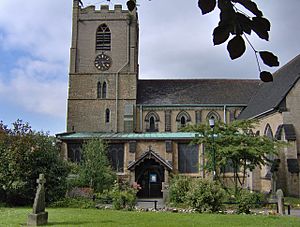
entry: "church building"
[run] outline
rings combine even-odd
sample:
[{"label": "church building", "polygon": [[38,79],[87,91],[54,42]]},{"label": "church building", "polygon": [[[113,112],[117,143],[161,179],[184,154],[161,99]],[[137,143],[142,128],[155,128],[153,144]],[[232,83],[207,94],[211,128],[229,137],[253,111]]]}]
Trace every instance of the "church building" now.
[{"label": "church building", "polygon": [[81,157],[81,147],[83,142],[92,138],[100,138],[107,141],[109,159],[113,168],[120,177],[140,184],[142,188],[137,195],[145,198],[162,197],[167,190],[170,174],[182,174],[198,177],[208,177],[202,167],[206,161],[203,146],[189,145],[190,141],[196,137],[195,133],[180,132],[181,128],[189,124],[205,123],[210,119],[227,123],[239,118],[244,119],[259,119],[258,134],[291,142],[291,146],[283,149],[278,157],[278,168],[265,167],[248,173],[247,187],[253,190],[268,192],[276,187],[281,188],[289,195],[300,196],[299,167],[300,143],[298,139],[300,131],[300,84],[299,80],[300,60],[299,56],[274,74],[274,83],[263,84],[257,80],[214,79],[146,80],[139,79],[138,53],[139,49],[139,29],[137,11],[129,12],[117,4],[112,11],[107,5],[102,5],[100,9],[90,6],[84,8],[79,5],[79,0],[74,0],[73,9],[72,39],[70,53],[69,85],[67,117],[67,131],[56,136],[61,142],[64,156],[71,161],[79,162]]}]

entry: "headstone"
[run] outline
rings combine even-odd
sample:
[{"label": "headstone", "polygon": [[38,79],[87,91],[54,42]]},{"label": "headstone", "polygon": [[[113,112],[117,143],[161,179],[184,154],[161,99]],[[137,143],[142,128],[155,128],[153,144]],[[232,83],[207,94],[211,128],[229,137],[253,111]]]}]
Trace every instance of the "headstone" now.
[{"label": "headstone", "polygon": [[283,191],[280,189],[279,188],[276,192],[276,195],[278,203],[278,212],[280,215],[284,215],[285,214],[284,203],[284,198]]},{"label": "headstone", "polygon": [[48,212],[45,212],[45,190],[44,185],[46,181],[44,177],[44,174],[39,174],[39,179],[37,179],[38,186],[36,194],[34,201],[33,208],[33,212],[28,216],[28,220],[27,224],[30,226],[37,226],[47,224],[48,220]]}]

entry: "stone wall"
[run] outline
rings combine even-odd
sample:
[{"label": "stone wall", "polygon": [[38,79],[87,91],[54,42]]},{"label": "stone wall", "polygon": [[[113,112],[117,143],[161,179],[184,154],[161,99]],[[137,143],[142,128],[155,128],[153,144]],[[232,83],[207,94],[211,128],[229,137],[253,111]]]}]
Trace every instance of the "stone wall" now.
[{"label": "stone wall", "polygon": [[[221,122],[224,122],[224,108],[220,107],[205,107],[207,108],[198,107],[150,107],[138,105],[136,112],[136,127],[137,131],[146,132],[147,126],[146,128],[147,123],[145,120],[147,115],[151,112],[155,112],[159,117],[159,122],[157,122],[159,132],[165,132],[165,117],[166,111],[171,111],[171,132],[175,132],[179,131],[180,127],[180,122],[176,121],[178,114],[184,111],[190,115],[191,121],[187,122],[187,124],[196,124],[196,112],[199,111],[200,113],[200,119],[201,119],[200,123],[204,123],[207,122],[208,118],[211,114],[217,115]],[[236,118],[242,109],[238,107],[232,107],[230,108],[226,108],[225,114],[226,122],[232,121],[231,117],[235,114]],[[142,113],[140,112],[142,108]]]}]

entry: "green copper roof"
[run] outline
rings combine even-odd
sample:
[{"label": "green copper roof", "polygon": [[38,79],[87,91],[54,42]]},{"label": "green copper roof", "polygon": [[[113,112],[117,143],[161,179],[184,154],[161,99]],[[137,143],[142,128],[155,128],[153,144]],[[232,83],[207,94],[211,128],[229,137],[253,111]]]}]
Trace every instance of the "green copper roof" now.
[{"label": "green copper roof", "polygon": [[141,133],[113,133],[93,132],[76,132],[72,133],[66,133],[58,134],[56,135],[58,139],[65,140],[77,140],[96,138],[118,140],[153,140],[151,139],[160,140],[166,140],[171,139],[169,140],[184,139],[192,139],[194,138],[196,133],[184,132],[155,132],[149,133],[151,132]]}]

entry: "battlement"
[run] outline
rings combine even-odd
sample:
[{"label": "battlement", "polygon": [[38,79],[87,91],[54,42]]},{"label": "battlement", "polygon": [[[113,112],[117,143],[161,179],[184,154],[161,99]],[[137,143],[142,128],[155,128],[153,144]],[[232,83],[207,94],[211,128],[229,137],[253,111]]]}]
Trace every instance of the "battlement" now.
[{"label": "battlement", "polygon": [[114,5],[114,9],[112,10],[109,9],[109,5],[102,5],[101,4],[100,9],[96,9],[95,5],[91,5],[83,8],[81,8],[81,12],[95,12],[100,13],[98,12],[103,13],[113,13],[117,12],[124,13],[128,13],[129,11],[125,9],[123,11],[123,9],[122,5],[116,4],[118,5]]}]

